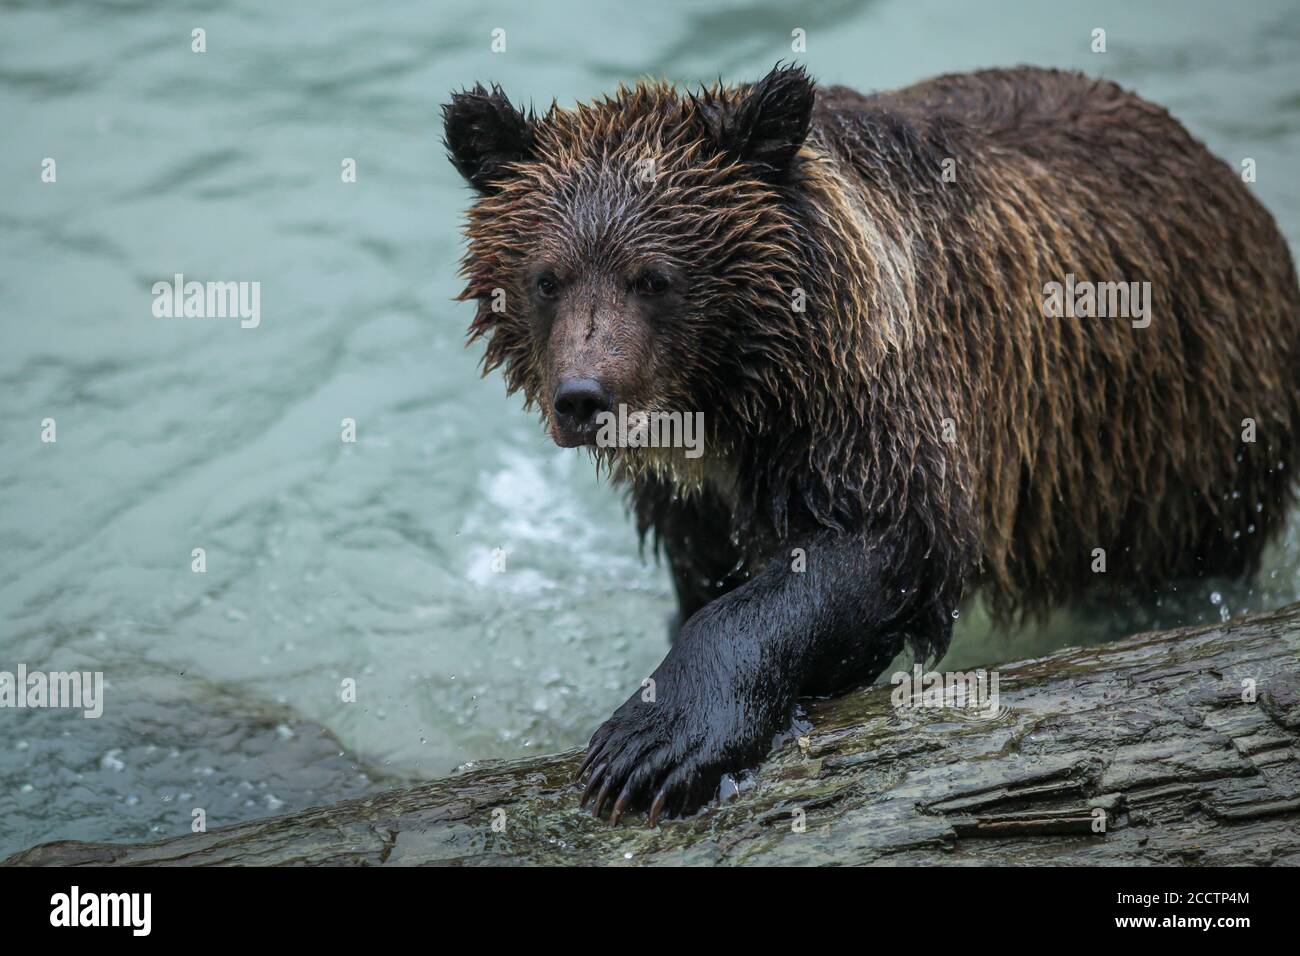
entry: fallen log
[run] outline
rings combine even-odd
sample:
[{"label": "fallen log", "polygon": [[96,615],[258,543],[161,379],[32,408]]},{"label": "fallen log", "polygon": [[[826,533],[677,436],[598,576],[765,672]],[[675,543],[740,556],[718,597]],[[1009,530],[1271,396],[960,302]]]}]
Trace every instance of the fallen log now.
[{"label": "fallen log", "polygon": [[637,816],[614,828],[581,810],[571,780],[581,752],[483,764],[441,781],[150,844],[48,843],[10,857],[3,865],[642,864],[1300,864],[1300,603],[1281,610],[1214,626],[1145,633],[1103,646],[1070,650],[998,668],[1000,706],[989,720],[950,708],[896,708],[889,685],[806,706],[812,729],[775,750],[748,786],[724,805],[651,829]]}]

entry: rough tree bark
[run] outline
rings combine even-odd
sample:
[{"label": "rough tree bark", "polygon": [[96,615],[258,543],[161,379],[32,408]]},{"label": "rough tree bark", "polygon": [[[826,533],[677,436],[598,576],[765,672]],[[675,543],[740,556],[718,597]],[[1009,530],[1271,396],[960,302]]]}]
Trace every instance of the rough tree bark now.
[{"label": "rough tree bark", "polygon": [[216,864],[767,864],[962,863],[995,864],[1300,864],[1300,609],[1300,605],[1218,626],[1147,633],[1095,648],[1071,650],[999,668],[1001,709],[992,719],[973,719],[949,709],[894,709],[889,686],[808,705],[813,730],[777,749],[757,774],[754,785],[723,806],[651,829],[634,817],[616,829],[580,810],[571,780],[580,752],[483,765],[439,782],[151,844],[119,845],[64,842],[42,845],[10,858],[5,864],[211,865]]}]

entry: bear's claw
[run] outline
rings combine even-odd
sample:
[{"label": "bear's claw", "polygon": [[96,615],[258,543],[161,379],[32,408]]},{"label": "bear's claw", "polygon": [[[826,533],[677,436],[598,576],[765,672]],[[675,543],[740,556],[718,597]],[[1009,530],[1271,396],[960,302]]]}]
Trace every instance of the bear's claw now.
[{"label": "bear's claw", "polygon": [[667,794],[665,789],[661,787],[652,804],[649,815],[649,822],[650,826],[657,826],[658,819],[664,808]]}]

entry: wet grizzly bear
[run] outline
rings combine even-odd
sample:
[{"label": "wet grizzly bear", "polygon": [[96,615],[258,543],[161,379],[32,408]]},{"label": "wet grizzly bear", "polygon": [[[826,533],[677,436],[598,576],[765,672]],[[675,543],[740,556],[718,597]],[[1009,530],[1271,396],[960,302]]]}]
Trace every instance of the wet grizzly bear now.
[{"label": "wet grizzly bear", "polygon": [[[469,214],[465,293],[479,304],[469,337],[486,341],[485,371],[499,367],[563,446],[595,445],[602,413],[618,408],[704,413],[705,455],[691,459],[679,448],[594,447],[593,454],[628,491],[639,525],[670,562],[683,622],[649,692],[639,688],[592,736],[583,770],[596,812],[649,809],[651,819],[693,811],[712,797],[723,774],[756,765],[789,722],[797,696],[841,691],[873,680],[906,644],[923,658],[945,651],[960,598],[979,588],[1003,621],[1108,583],[1143,590],[1209,573],[1249,573],[1290,503],[1300,417],[1300,293],[1291,256],[1271,217],[1232,168],[1214,157],[1164,110],[1112,84],[1074,73],[1022,68],[943,77],[875,96],[815,85],[799,67],[779,67],[756,84],[681,93],[664,84],[641,84],[589,105],[525,116],[496,87],[458,93],[443,111],[449,156],[479,195]],[[1096,548],[1105,549],[1106,574],[1092,571]],[[1115,284],[1134,294],[1126,315]]]}]

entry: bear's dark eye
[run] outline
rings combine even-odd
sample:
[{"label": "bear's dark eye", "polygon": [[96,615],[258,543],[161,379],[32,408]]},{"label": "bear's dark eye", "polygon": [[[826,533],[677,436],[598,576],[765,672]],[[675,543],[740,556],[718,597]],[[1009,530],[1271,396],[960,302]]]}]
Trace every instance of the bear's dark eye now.
[{"label": "bear's dark eye", "polygon": [[658,270],[647,270],[638,277],[634,283],[634,288],[639,294],[651,296],[659,295],[667,292],[671,284],[669,277],[664,273]]},{"label": "bear's dark eye", "polygon": [[537,278],[535,283],[537,292],[540,297],[546,299],[552,299],[559,293],[559,282],[553,273],[547,272],[542,274]]}]

